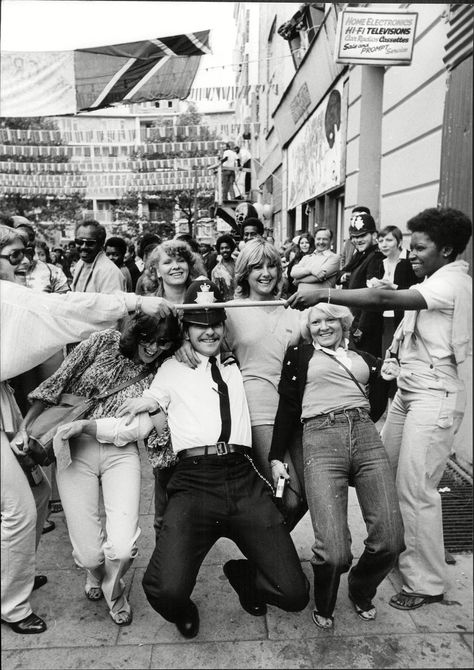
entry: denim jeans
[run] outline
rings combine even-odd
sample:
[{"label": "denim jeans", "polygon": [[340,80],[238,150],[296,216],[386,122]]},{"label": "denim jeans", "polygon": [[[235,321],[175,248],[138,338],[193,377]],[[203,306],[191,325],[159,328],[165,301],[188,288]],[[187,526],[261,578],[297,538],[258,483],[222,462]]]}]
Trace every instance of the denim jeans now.
[{"label": "denim jeans", "polygon": [[351,537],[347,519],[348,485],[354,485],[368,533],[364,542],[365,549],[357,564],[351,569],[348,580],[351,598],[364,610],[369,608],[378,586],[395,565],[398,555],[403,549],[403,528],[392,469],[378,433],[366,410],[350,409],[341,413],[322,415],[305,421],[303,432],[304,472],[306,493],[315,536],[312,561],[314,576],[314,593],[316,610],[323,616],[331,616],[335,606],[341,573],[348,571],[352,564]]}]

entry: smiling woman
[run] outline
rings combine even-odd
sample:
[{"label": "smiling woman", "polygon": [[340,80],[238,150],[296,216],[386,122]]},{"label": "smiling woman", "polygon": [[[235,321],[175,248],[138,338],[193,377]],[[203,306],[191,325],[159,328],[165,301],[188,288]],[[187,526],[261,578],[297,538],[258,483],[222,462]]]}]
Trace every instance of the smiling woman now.
[{"label": "smiling woman", "polygon": [[408,309],[394,336],[390,351],[400,364],[400,373],[397,379],[398,389],[388,414],[381,436],[396,475],[397,489],[405,530],[406,549],[400,556],[399,567],[403,580],[403,589],[389,601],[394,608],[412,610],[426,604],[442,600],[445,587],[445,562],[443,540],[441,503],[438,486],[452,448],[454,436],[464,413],[464,385],[458,374],[458,366],[467,359],[471,351],[472,307],[472,281],[468,274],[469,264],[457,258],[466,248],[472,233],[472,222],[463,212],[450,208],[428,208],[406,222],[411,235],[410,259],[415,276],[425,280],[407,290],[393,291],[373,288],[335,291],[331,293],[329,289],[315,290],[311,295],[301,296],[296,294],[289,299],[288,304],[301,309],[323,301],[369,310]]}]

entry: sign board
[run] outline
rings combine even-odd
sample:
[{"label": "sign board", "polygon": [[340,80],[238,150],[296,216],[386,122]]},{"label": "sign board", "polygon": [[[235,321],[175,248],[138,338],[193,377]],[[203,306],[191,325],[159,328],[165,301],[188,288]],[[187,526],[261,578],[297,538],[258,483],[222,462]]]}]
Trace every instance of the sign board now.
[{"label": "sign board", "polygon": [[378,11],[354,9],[349,9],[341,12],[338,22],[335,58],[336,63],[386,66],[391,65],[410,65],[412,59],[418,13],[414,12],[402,12],[390,13]]},{"label": "sign board", "polygon": [[342,102],[343,84],[340,80],[307,120],[297,133],[288,147],[288,210],[333,188],[340,185],[343,178],[342,161]]}]

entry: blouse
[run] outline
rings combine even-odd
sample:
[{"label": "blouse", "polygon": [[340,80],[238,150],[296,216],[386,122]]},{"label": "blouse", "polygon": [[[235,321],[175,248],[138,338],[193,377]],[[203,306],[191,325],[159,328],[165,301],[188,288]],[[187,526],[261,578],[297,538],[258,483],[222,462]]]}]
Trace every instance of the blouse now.
[{"label": "blouse", "polygon": [[[28,397],[31,402],[38,400],[49,406],[56,405],[64,392],[88,397],[101,393],[137,376],[147,369],[142,363],[137,363],[123,355],[119,350],[120,332],[112,328],[94,333],[86,340],[78,344],[62,363],[58,370],[31,392]],[[128,398],[141,397],[144,390],[148,388],[155,374],[153,369],[148,376],[97,402],[83,418],[88,419],[99,419],[105,417],[115,417],[120,406]],[[161,449],[169,437],[169,430],[159,436],[154,429],[149,435],[146,445],[148,458],[153,468],[159,458]]]}]

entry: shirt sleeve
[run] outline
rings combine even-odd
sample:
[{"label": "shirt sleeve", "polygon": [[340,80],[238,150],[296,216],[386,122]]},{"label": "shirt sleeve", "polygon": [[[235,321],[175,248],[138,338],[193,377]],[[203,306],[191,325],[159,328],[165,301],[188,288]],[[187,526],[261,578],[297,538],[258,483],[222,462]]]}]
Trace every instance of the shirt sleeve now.
[{"label": "shirt sleeve", "polygon": [[419,284],[411,287],[411,289],[419,292],[425,300],[428,310],[453,309],[454,305],[454,297],[452,285],[441,278],[432,277]]},{"label": "shirt sleeve", "polygon": [[332,254],[329,256],[327,256],[320,270],[325,270],[327,278],[335,274],[339,271],[340,263],[340,258],[338,254]]},{"label": "shirt sleeve", "polygon": [[0,321],[1,333],[1,380],[9,379],[45,361],[66,344],[83,340],[96,330],[115,327],[117,320],[128,314],[124,294],[111,295],[87,293],[79,293],[51,294],[34,292],[26,288],[2,281],[1,288],[1,317]]},{"label": "shirt sleeve", "polygon": [[146,439],[153,429],[153,425],[147,412],[138,414],[134,417],[130,424],[126,425],[127,417],[115,418],[106,418],[96,419],[96,438],[99,442],[106,443],[111,443],[119,447],[135,442]]},{"label": "shirt sleeve", "polygon": [[143,397],[155,400],[161,407],[165,411],[166,411],[170,402],[169,384],[167,382],[169,374],[170,363],[173,361],[168,358],[159,369],[149,388],[144,390]]}]

